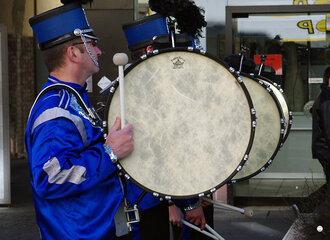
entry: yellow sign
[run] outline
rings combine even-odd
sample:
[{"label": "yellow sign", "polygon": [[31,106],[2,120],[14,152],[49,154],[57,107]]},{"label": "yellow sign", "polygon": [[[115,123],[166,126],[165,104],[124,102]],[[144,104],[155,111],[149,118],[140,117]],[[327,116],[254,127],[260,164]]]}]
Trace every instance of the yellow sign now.
[{"label": "yellow sign", "polygon": [[297,25],[298,25],[299,28],[303,29],[307,29],[309,34],[314,34],[313,23],[312,25],[312,20],[302,20],[304,21],[299,21]]},{"label": "yellow sign", "polygon": [[315,1],[307,0],[293,0],[293,5],[309,5],[316,4],[314,5],[323,4],[329,4],[329,0],[313,0]]}]

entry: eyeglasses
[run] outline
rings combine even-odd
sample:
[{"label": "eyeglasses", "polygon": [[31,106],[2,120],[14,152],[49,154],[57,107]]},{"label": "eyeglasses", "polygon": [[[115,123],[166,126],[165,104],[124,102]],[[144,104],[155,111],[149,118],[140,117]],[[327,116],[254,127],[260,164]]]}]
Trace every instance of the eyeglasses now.
[{"label": "eyeglasses", "polygon": [[[90,41],[86,41],[87,44],[92,44],[93,47],[97,47],[98,45],[98,41],[96,40],[92,40]],[[77,43],[73,43],[72,46],[79,45],[80,44],[84,44],[84,42],[75,42]]]}]

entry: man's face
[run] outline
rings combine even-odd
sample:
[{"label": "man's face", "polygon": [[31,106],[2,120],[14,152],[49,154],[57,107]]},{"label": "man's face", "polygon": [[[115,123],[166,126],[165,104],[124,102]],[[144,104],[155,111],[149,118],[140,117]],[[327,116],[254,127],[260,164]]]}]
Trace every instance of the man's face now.
[{"label": "man's face", "polygon": [[[75,45],[82,45],[82,47],[81,47],[84,51],[84,53],[82,55],[82,65],[83,69],[89,72],[90,72],[91,75],[98,72],[99,71],[99,67],[94,63],[90,55],[84,45],[82,41],[74,44]],[[102,52],[99,48],[97,44],[97,40],[86,38],[86,42],[89,49],[91,53],[95,58],[96,61],[98,61],[98,57],[101,56]]]},{"label": "man's face", "polygon": [[[97,63],[98,61],[98,57],[102,55],[102,51],[99,48],[97,44],[97,40],[90,39],[86,38],[86,41],[89,48],[92,54],[96,59]],[[91,57],[86,50],[85,53],[86,57],[88,57],[88,60],[91,65],[92,71],[93,69],[93,74],[98,72],[99,70],[99,66],[96,66],[94,62],[92,61]]]}]

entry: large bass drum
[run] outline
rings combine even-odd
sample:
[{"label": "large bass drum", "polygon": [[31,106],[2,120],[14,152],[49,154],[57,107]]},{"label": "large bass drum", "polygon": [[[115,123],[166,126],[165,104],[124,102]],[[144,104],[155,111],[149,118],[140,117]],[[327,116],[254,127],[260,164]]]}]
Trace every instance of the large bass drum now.
[{"label": "large bass drum", "polygon": [[[174,198],[187,198],[205,195],[211,193],[229,181],[242,167],[248,156],[254,136],[255,117],[251,99],[241,78],[236,75],[234,69],[230,69],[220,60],[204,52],[195,49],[177,48],[160,50],[146,55],[125,70],[125,86],[126,120],[134,125],[134,139],[135,149],[131,155],[119,161],[118,168],[122,169],[125,176],[143,189],[158,197],[167,199]],[[111,126],[116,116],[120,116],[120,90],[110,94],[107,109],[108,122]]]},{"label": "large bass drum", "polygon": [[256,112],[257,122],[257,126],[254,139],[250,153],[249,159],[240,172],[233,177],[232,182],[236,182],[248,179],[265,170],[273,161],[278,151],[283,143],[283,138],[285,130],[285,123],[283,111],[281,105],[269,85],[261,80],[247,74],[241,73],[241,76],[250,94]]},{"label": "large bass drum", "polygon": [[290,132],[292,124],[293,124],[293,114],[289,107],[289,103],[287,98],[285,94],[283,89],[277,84],[271,80],[262,76],[257,76],[257,78],[268,84],[269,84],[270,89],[272,90],[279,102],[283,111],[284,116],[285,120],[285,131],[283,140],[283,144],[285,142]]}]

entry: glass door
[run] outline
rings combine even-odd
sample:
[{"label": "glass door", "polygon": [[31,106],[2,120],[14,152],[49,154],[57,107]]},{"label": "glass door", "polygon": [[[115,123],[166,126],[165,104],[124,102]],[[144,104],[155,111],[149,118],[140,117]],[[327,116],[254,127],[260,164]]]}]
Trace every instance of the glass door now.
[{"label": "glass door", "polygon": [[[312,158],[311,150],[312,130],[312,119],[309,111],[320,90],[323,79],[324,70],[330,65],[330,52],[329,48],[330,38],[330,28],[329,13],[325,12],[293,12],[289,12],[288,7],[286,12],[281,12],[279,6],[274,12],[234,14],[231,21],[232,29],[231,49],[233,54],[238,54],[243,46],[248,47],[247,56],[255,61],[257,65],[260,61],[260,56],[264,55],[275,60],[269,62],[268,69],[265,68],[264,75],[281,86],[288,100],[290,109],[293,113],[294,118],[290,133],[284,145],[277,154],[271,166],[265,171],[252,178],[247,184],[243,182],[235,185],[235,196],[243,196],[247,190],[254,187],[253,180],[270,190],[264,195],[264,191],[252,194],[255,196],[282,197],[299,197],[306,195],[324,181],[322,168],[318,161]],[[306,187],[311,189],[305,191]]]},{"label": "glass door", "polygon": [[273,65],[271,71],[268,76],[281,85],[285,92],[290,104],[290,109],[297,115],[304,113],[308,116],[308,109],[318,93],[322,82],[323,72],[330,62],[329,45],[329,33],[327,30],[327,22],[329,22],[329,14],[323,13],[312,14],[308,13],[301,13],[297,14],[251,14],[244,18],[233,18],[233,52],[236,53],[240,52],[241,46],[249,47],[248,56],[253,59],[260,55],[266,55],[270,57],[276,55],[280,55],[279,66]]}]

